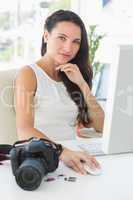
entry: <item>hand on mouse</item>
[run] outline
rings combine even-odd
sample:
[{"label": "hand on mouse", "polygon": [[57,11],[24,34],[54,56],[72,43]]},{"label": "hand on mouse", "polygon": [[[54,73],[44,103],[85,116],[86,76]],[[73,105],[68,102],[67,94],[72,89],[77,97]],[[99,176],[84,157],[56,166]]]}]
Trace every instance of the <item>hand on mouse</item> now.
[{"label": "hand on mouse", "polygon": [[101,168],[97,168],[93,169],[88,166],[89,165],[84,164],[84,169],[86,170],[87,174],[90,174],[96,176],[101,175],[102,171],[102,169]]},{"label": "hand on mouse", "polygon": [[87,154],[87,153],[79,151],[73,151],[69,149],[65,148],[64,149],[61,155],[60,156],[60,160],[61,160],[69,167],[73,169],[77,172],[82,174],[86,174],[86,171],[84,167],[84,163],[86,163],[89,167],[93,169],[98,168],[100,168],[100,164],[98,162],[95,157],[92,156]]}]

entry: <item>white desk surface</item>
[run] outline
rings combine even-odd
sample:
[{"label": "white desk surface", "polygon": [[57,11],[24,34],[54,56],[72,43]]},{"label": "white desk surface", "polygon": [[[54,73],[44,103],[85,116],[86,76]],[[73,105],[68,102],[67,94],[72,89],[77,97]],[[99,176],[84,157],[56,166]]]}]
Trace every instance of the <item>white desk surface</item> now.
[{"label": "white desk surface", "polygon": [[[57,179],[51,182],[46,182],[43,180],[40,186],[37,190],[33,191],[24,191],[17,185],[14,177],[11,170],[10,162],[6,161],[4,165],[0,165],[0,194],[3,199],[8,200],[133,200],[133,152],[128,154],[113,155],[107,156],[103,156],[97,157],[98,161],[102,164],[103,172],[101,176],[83,175],[78,174],[61,163],[56,171],[47,175],[49,177],[51,176]],[[66,177],[72,176],[76,176],[77,178],[76,182],[72,182],[64,181],[64,177],[57,178],[58,174],[65,174]]]}]

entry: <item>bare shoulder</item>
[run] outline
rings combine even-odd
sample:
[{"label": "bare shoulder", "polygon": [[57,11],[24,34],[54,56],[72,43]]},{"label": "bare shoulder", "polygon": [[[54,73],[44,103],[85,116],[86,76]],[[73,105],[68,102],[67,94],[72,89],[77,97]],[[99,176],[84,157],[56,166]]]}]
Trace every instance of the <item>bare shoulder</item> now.
[{"label": "bare shoulder", "polygon": [[15,87],[20,87],[18,88],[23,87],[26,88],[24,89],[35,91],[37,86],[37,82],[35,73],[34,72],[31,67],[27,66],[23,66],[23,68],[22,66],[18,73],[15,80]]}]

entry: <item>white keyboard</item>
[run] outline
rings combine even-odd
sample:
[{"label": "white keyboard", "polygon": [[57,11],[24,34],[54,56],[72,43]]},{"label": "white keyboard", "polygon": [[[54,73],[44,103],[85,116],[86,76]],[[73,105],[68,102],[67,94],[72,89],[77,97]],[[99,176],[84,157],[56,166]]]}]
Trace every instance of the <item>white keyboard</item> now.
[{"label": "white keyboard", "polygon": [[90,154],[91,155],[105,155],[105,154],[102,150],[102,141],[93,141],[95,142],[86,143],[82,143],[78,144],[78,147],[83,150]]}]

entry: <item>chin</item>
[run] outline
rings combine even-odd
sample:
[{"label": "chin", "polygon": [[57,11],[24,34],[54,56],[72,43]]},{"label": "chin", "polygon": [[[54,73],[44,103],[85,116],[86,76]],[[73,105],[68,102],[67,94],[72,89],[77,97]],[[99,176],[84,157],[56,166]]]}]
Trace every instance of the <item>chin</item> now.
[{"label": "chin", "polygon": [[68,61],[64,60],[59,59],[61,60],[56,60],[56,62],[58,65],[62,65],[68,63],[70,61],[66,60]]},{"label": "chin", "polygon": [[61,65],[66,64],[71,61],[71,58],[63,58],[63,57],[59,55],[59,57],[57,54],[55,61],[57,64],[57,65]]}]

